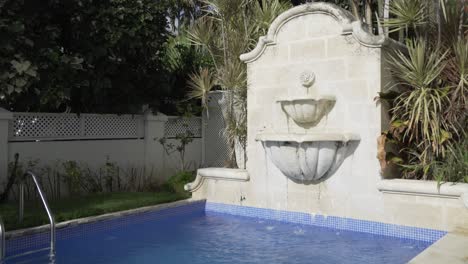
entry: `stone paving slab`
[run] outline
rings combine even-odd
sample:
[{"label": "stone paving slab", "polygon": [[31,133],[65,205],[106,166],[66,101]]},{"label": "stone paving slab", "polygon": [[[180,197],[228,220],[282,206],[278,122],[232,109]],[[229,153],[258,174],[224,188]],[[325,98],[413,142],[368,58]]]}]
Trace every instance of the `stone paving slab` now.
[{"label": "stone paving slab", "polygon": [[454,231],[449,233],[424,251],[409,262],[409,264],[468,264],[468,228],[458,228]]}]

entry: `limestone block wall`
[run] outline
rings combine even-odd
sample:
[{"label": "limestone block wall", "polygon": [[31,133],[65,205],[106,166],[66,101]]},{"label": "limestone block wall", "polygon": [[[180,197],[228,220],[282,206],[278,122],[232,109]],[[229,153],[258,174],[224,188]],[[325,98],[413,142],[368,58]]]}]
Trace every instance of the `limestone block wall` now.
[{"label": "limestone block wall", "polygon": [[[393,44],[382,36],[374,36],[366,32],[358,22],[353,22],[353,17],[347,12],[331,4],[313,3],[293,8],[279,16],[271,26],[267,36],[261,38],[257,46],[252,52],[242,55],[241,59],[247,63],[248,71],[248,124],[247,169],[250,176],[250,182],[208,181],[193,196],[200,198],[206,198],[210,201],[336,216],[415,226],[449,230],[458,225],[468,225],[468,210],[456,199],[448,199],[437,197],[384,194],[376,187],[382,179],[377,158],[377,140],[388,121],[385,113],[374,99],[389,81],[385,66],[385,46]],[[291,181],[280,172],[267,156],[261,142],[254,140],[259,132],[284,132],[307,133],[314,130],[319,131],[337,130],[360,134],[361,140],[355,144],[340,168],[327,180],[318,184],[305,185]],[[331,95],[336,97],[336,105],[315,127],[300,126],[288,119],[276,99],[289,96],[305,96],[307,92],[318,95]],[[313,72],[317,79],[308,92],[301,84],[299,77],[303,71]]]}]

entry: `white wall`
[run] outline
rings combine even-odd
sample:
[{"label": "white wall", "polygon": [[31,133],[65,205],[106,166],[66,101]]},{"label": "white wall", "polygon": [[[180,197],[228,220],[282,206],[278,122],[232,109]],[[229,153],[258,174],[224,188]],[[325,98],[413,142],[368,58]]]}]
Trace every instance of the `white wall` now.
[{"label": "white wall", "polygon": [[[27,142],[11,142],[9,145],[9,161],[13,161],[15,153],[20,154],[20,161],[24,162],[36,160],[42,165],[51,164],[58,161],[75,161],[83,163],[93,168],[98,168],[103,166],[107,160],[115,163],[124,168],[141,168],[145,166],[144,161],[145,156],[143,139],[136,139],[134,140],[104,140],[70,141]],[[148,156],[149,161],[147,169],[152,169],[160,175],[161,179],[165,179],[177,171],[180,166],[178,152],[166,155],[159,141],[151,152],[159,154]],[[186,164],[192,165],[188,168],[195,171],[201,163],[201,153],[202,141],[199,137],[186,147]],[[171,139],[167,142],[178,144],[176,140]]]},{"label": "white wall", "polygon": [[19,153],[20,161],[25,162],[29,160],[33,160],[38,159],[40,163],[49,164],[59,160],[64,161],[76,161],[85,163],[92,167],[98,167],[104,165],[107,160],[117,163],[121,166],[125,167],[130,166],[135,166],[139,167],[143,165],[144,151],[144,140],[140,139],[132,140],[97,140],[75,141],[56,141],[34,142],[10,142],[8,147],[9,151],[9,160],[13,162],[15,153]]},{"label": "white wall", "polygon": [[8,147],[9,125],[10,121],[13,117],[12,113],[9,112],[1,108],[0,109],[0,184],[7,179],[8,165],[8,154],[9,152]]},{"label": "white wall", "polygon": [[[123,169],[135,168],[140,169],[144,168],[162,181],[174,174],[179,169],[179,155],[177,151],[168,156],[159,141],[161,137],[172,136],[165,133],[168,117],[163,115],[150,115],[135,117],[141,119],[141,125],[130,122],[125,116],[105,115],[88,115],[93,119],[113,128],[109,130],[96,128],[96,123],[88,130],[93,130],[99,138],[92,139],[93,135],[82,132],[87,129],[81,126],[86,122],[74,120],[77,118],[69,115],[35,113],[20,113],[13,120],[13,114],[3,110],[0,114],[0,186],[6,183],[7,176],[7,164],[14,161],[15,154],[19,153],[19,161],[24,164],[30,161],[38,161],[38,168],[46,166],[55,166],[58,162],[75,161],[95,169],[105,166],[106,161],[113,162]],[[186,146],[186,163],[193,165],[189,168],[195,171],[202,162],[202,138],[194,138],[192,143]],[[31,122],[30,116],[37,116],[44,121],[45,127],[38,128],[22,127],[24,136],[19,135],[13,136],[19,128],[12,123],[26,119]],[[179,144],[176,139],[168,139],[167,143]],[[121,133],[117,130],[122,126],[126,127]],[[71,130],[79,128],[79,132],[75,133]],[[58,131],[62,131],[58,137]],[[176,131],[177,127],[171,130]]]},{"label": "white wall", "polygon": [[[194,138],[193,142],[188,145],[186,149],[185,159],[185,163],[187,167],[187,169],[191,170],[195,170],[199,168],[202,164],[202,157],[201,152],[203,145],[203,140],[200,138]],[[165,176],[170,176],[180,168],[180,156],[178,152],[175,152],[170,155],[164,155],[163,157],[164,163],[163,167],[165,171]],[[169,139],[168,142],[176,145],[179,143],[173,139]]]}]

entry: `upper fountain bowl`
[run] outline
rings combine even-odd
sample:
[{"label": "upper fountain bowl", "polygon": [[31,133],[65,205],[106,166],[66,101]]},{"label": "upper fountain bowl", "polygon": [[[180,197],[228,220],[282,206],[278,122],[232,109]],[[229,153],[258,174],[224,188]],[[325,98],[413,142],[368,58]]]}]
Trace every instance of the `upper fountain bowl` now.
[{"label": "upper fountain bowl", "polygon": [[281,104],[283,111],[299,125],[315,125],[320,122],[323,116],[329,113],[333,107],[337,99],[333,96],[321,96],[319,97],[291,97],[282,99],[276,101]]}]

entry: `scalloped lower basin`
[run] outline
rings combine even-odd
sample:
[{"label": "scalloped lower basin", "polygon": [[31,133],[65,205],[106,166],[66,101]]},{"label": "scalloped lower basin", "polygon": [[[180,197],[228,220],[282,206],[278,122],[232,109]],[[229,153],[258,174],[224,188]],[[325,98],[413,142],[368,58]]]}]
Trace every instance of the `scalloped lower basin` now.
[{"label": "scalloped lower basin", "polygon": [[328,178],[339,168],[349,151],[349,141],[355,141],[360,140],[359,135],[351,133],[338,133],[317,132],[306,134],[288,134],[266,133],[258,134],[255,140],[262,141],[264,147],[268,156],[276,167],[287,177],[296,182],[307,183],[319,182]]},{"label": "scalloped lower basin", "polygon": [[329,112],[336,102],[336,98],[333,96],[324,96],[316,98],[312,97],[307,97],[289,98],[277,100],[281,105],[284,112],[298,124],[311,124],[318,123],[322,118],[325,115]]}]

